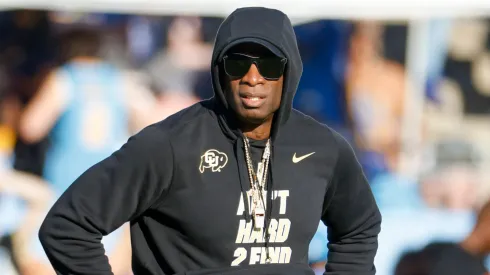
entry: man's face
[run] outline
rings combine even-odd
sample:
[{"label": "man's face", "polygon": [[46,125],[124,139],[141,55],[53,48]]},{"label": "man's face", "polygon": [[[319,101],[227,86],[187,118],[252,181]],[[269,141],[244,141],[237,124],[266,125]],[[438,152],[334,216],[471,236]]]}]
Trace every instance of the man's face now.
[{"label": "man's face", "polygon": [[[239,120],[243,123],[255,125],[260,124],[272,118],[274,113],[279,109],[281,101],[283,86],[283,73],[285,65],[285,61],[271,53],[268,49],[256,44],[241,44],[227,52],[222,68],[225,72],[226,81],[225,95],[228,103],[238,116]],[[251,60],[255,60],[258,64],[251,62]]]}]

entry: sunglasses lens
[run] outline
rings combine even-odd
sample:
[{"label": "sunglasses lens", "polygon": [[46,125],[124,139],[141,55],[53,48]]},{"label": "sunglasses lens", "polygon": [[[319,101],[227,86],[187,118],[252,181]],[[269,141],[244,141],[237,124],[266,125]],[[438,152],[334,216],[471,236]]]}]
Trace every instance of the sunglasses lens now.
[{"label": "sunglasses lens", "polygon": [[278,79],[283,75],[285,64],[284,60],[282,60],[278,58],[262,58],[257,62],[258,64],[258,68],[260,73],[264,78],[269,79]]},{"label": "sunglasses lens", "polygon": [[228,56],[224,59],[224,67],[225,71],[229,76],[233,77],[240,78],[246,75],[249,70],[251,65],[255,62],[258,68],[259,73],[266,79],[279,79],[283,74],[286,62],[282,59],[274,57],[267,57],[255,58],[244,55],[235,54]]},{"label": "sunglasses lens", "polygon": [[224,61],[224,67],[225,71],[228,75],[232,77],[236,77],[240,78],[244,76],[249,70],[252,62],[251,59],[244,57],[239,57],[235,56],[235,57],[226,58]]}]

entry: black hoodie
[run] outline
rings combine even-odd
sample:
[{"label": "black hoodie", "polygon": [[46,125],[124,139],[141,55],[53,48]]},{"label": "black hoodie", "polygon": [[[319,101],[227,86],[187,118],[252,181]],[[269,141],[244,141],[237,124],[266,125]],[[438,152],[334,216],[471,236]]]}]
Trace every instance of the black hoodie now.
[{"label": "black hoodie", "polygon": [[[291,108],[292,102],[302,71],[302,65],[293,29],[287,16],[278,11],[264,8],[243,8],[235,11],[222,24],[217,35],[212,62],[212,71],[215,97],[201,102],[143,130],[134,136],[119,150],[81,175],[61,197],[49,212],[40,230],[40,239],[51,262],[59,274],[112,274],[100,239],[127,221],[131,222],[133,258],[132,265],[135,274],[192,274],[196,275],[213,274],[314,274],[308,265],[308,247],[321,219],[329,228],[329,254],[326,274],[376,274],[373,262],[377,247],[377,237],[380,230],[381,217],[367,181],[351,148],[341,136],[329,128]],[[267,236],[252,229],[247,195],[250,185],[247,175],[242,135],[235,126],[219,82],[219,61],[225,50],[248,37],[266,40],[279,48],[288,59],[281,106],[275,117],[272,134],[273,145],[267,187],[267,202],[266,220]],[[252,158],[257,159],[263,146],[262,142],[253,142]],[[267,253],[273,262],[266,265]]]}]

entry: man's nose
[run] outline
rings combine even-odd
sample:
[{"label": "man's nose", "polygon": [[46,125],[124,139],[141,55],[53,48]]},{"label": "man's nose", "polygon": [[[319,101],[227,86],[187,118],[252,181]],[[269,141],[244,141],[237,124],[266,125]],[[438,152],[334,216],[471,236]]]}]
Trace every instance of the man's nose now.
[{"label": "man's nose", "polygon": [[249,70],[242,78],[241,82],[248,85],[253,86],[260,84],[263,84],[265,80],[261,74],[260,73],[256,65],[254,64],[252,64],[249,69]]}]

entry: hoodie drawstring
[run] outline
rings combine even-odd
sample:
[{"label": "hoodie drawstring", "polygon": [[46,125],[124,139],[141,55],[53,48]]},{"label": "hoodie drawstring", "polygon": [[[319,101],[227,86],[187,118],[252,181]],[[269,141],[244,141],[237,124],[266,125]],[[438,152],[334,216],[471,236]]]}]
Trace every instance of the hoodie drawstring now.
[{"label": "hoodie drawstring", "polygon": [[243,177],[248,174],[244,171],[244,167],[241,164],[245,158],[243,150],[240,148],[240,138],[239,138],[235,140],[234,147],[237,163],[238,168],[240,185],[242,194],[242,198],[244,203],[245,215],[245,219],[248,224],[251,220],[250,210],[249,205],[248,195],[246,191],[247,190],[245,186],[243,185],[249,180]]}]

